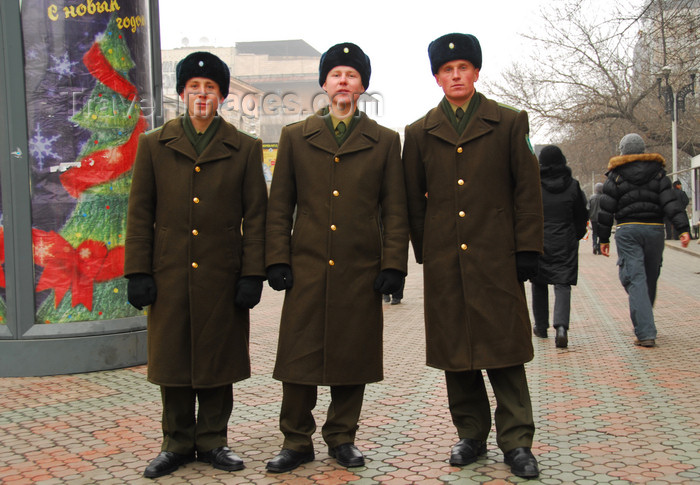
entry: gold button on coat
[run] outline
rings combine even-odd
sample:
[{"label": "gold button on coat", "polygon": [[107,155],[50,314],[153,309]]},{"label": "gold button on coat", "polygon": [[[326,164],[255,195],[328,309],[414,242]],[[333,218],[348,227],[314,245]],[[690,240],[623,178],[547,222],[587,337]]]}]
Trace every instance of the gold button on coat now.
[{"label": "gold button on coat", "polygon": [[201,201],[200,200],[198,197],[194,197],[193,200],[194,203],[197,204]]},{"label": "gold button on coat", "polygon": [[336,225],[331,225],[330,228],[333,232],[334,231],[337,229]]},{"label": "gold button on coat", "polygon": [[198,269],[198,263],[194,262],[192,263],[192,267],[196,269],[197,267]]},{"label": "gold button on coat", "polygon": [[460,246],[462,250],[467,250],[468,247],[467,244],[463,244],[465,243],[461,244],[461,246]]},{"label": "gold button on coat", "polygon": [[339,157],[335,157],[334,159],[334,163],[335,161],[336,163],[340,161],[340,158]]},{"label": "gold button on coat", "polygon": [[458,213],[459,217],[465,217],[466,215],[467,214],[463,211],[461,211]]},{"label": "gold button on coat", "polygon": [[339,197],[339,191],[335,190],[333,192],[333,196],[337,197],[338,195]]},{"label": "gold button on coat", "polygon": [[457,150],[457,152],[461,154],[463,152],[463,148],[462,147],[458,147]]},{"label": "gold button on coat", "polygon": [[463,183],[465,183],[463,179],[459,179],[457,183],[461,186],[465,184]]},{"label": "gold button on coat", "polygon": [[329,264],[330,266],[334,266],[335,263],[334,260],[329,260]]},{"label": "gold button on coat", "polygon": [[197,232],[199,231],[195,229],[193,231],[192,229],[192,234],[196,236],[200,233]]},{"label": "gold button on coat", "polygon": [[197,166],[195,168],[195,172],[199,172],[201,171],[201,167]]}]

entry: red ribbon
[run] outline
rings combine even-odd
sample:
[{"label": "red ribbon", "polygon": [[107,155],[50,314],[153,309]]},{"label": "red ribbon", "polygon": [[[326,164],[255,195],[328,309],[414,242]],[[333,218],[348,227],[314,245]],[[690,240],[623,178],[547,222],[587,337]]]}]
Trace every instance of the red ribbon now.
[{"label": "red ribbon", "polygon": [[[133,166],[139,135],[145,131],[147,124],[139,109],[139,119],[128,141],[123,145],[94,152],[80,160],[80,167],[72,167],[60,176],[61,183],[72,197],[77,198],[87,189],[114,179],[128,171]],[[98,43],[96,41],[83,57],[83,62],[94,77],[100,82],[117,93],[131,101],[138,95],[136,87],[115,70],[104,55]]]},{"label": "red ribbon", "polygon": [[110,251],[102,241],[87,240],[82,242],[77,248],[73,248],[62,236],[53,231],[47,232],[33,228],[34,252],[35,264],[45,267],[36,288],[37,292],[49,289],[53,289],[55,293],[55,308],[59,305],[68,290],[72,291],[72,307],[82,304],[92,312],[94,284],[108,281],[123,275],[124,253],[124,246],[118,246]]},{"label": "red ribbon", "polygon": [[83,57],[83,62],[93,76],[100,82],[119,94],[131,101],[136,97],[138,93],[136,87],[129,81],[116,71],[103,54],[99,45],[96,41]]},{"label": "red ribbon", "polygon": [[61,183],[72,197],[77,198],[87,189],[114,179],[131,169],[135,158],[139,135],[146,130],[146,119],[141,115],[128,141],[122,145],[94,152],[80,160],[80,167],[72,167],[60,176]]}]

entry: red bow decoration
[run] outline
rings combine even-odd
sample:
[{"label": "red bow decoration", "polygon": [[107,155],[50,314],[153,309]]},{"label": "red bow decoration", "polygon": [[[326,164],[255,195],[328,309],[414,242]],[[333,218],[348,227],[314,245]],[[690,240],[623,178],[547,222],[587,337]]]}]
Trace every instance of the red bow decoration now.
[{"label": "red bow decoration", "polygon": [[93,296],[93,284],[105,282],[123,275],[124,253],[124,246],[118,246],[109,251],[104,242],[89,240],[83,241],[77,248],[73,248],[62,236],[53,231],[47,232],[33,228],[34,252],[34,257],[36,264],[45,267],[36,288],[37,292],[53,288],[55,292],[55,308],[59,305],[68,290],[72,290],[72,306],[74,307],[81,303],[92,312]]}]

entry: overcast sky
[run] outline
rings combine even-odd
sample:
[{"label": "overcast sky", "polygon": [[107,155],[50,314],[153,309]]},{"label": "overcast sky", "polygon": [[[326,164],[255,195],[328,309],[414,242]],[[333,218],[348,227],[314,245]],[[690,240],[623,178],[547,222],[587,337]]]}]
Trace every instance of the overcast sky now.
[{"label": "overcast sky", "polygon": [[[462,32],[474,34],[480,41],[483,53],[483,63],[480,82],[495,77],[514,60],[524,56],[526,47],[520,35],[539,24],[540,8],[547,0],[433,1],[412,2],[389,0],[356,2],[256,0],[252,1],[208,0],[159,0],[162,49],[181,47],[183,38],[189,38],[189,45],[201,45],[201,39],[206,38],[210,46],[231,46],[238,42],[303,39],[321,53],[334,44],[348,41],[358,44],[371,59],[372,73],[368,92],[380,93],[384,101],[383,116],[374,116],[379,123],[400,131],[408,124],[419,118],[440,101],[442,94],[431,73],[427,51],[429,42],[445,33]],[[533,133],[532,138],[538,144],[537,134]]]}]

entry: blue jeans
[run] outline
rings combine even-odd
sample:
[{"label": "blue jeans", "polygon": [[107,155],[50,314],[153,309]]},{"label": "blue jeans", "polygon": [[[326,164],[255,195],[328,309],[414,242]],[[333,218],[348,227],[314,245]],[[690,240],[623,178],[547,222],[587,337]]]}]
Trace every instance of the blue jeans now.
[{"label": "blue jeans", "polygon": [[618,254],[619,278],[629,297],[630,314],[633,324],[636,337],[640,340],[655,339],[657,335],[653,313],[653,306],[656,296],[657,282],[662,264],[662,258],[665,241],[665,229],[663,225],[626,224],[617,227],[615,238]]}]

